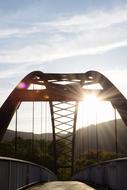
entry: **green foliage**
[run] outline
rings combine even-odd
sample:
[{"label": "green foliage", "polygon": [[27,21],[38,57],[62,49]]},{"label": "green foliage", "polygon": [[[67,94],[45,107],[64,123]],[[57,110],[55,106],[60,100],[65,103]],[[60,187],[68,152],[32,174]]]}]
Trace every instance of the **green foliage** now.
[{"label": "green foliage", "polygon": [[[30,161],[46,167],[53,171],[54,171],[54,163],[53,146],[53,142],[42,139],[43,140],[36,140],[32,141],[31,139],[24,139],[20,137],[18,137],[18,138],[8,142],[1,142],[0,145],[0,156],[11,157],[15,157],[18,159]],[[63,180],[67,180],[70,176],[70,172],[68,168],[60,168],[60,166],[64,166],[71,164],[67,161],[66,154],[67,151],[66,146],[67,146],[65,140],[58,142],[57,147],[59,150],[57,156],[59,164],[58,169],[58,175],[59,179]]]},{"label": "green foliage", "polygon": [[83,155],[80,155],[78,159],[76,159],[75,164],[75,171],[78,171],[82,169],[87,166],[88,166],[97,162],[96,155],[92,152],[90,152]]},{"label": "green foliage", "polygon": [[71,172],[70,168],[59,168],[57,172],[58,179],[64,181],[69,180],[71,175]]},{"label": "green foliage", "polygon": [[98,154],[94,151],[90,151],[92,152],[86,153],[84,154],[79,156],[79,158],[75,160],[75,172],[83,169],[88,166],[93,165],[91,164],[96,164],[96,163],[109,160],[117,158],[119,155],[115,155],[117,154],[113,152],[105,152],[107,151],[98,152]]},{"label": "green foliage", "polygon": [[[13,157],[15,157],[19,159],[31,161],[44,166],[54,171],[54,166],[53,147],[53,143],[52,141],[40,140],[34,140],[34,142],[30,139],[26,139],[26,140],[19,137],[16,140],[14,139],[10,142],[5,141],[0,143],[0,156]],[[95,151],[89,151],[91,152],[87,153],[81,155],[76,159],[74,164],[75,172],[80,170],[92,164],[93,164],[97,163],[101,161],[110,160],[116,158],[116,154],[112,152],[105,152],[107,151],[99,152],[98,153]],[[59,151],[57,152],[58,166],[58,178],[61,180],[67,180],[69,179],[71,175],[71,171],[69,166],[71,166],[71,160],[68,159],[68,152],[67,145],[65,140],[61,140],[63,141],[59,141],[57,145],[56,145]],[[15,142],[17,142],[16,147],[15,146]]]},{"label": "green foliage", "polygon": [[12,143],[8,142],[3,142],[5,143],[0,143],[0,156],[13,157],[14,157],[14,147]]},{"label": "green foliage", "polygon": [[100,152],[99,156],[100,154],[100,161],[104,161],[113,159],[117,158],[117,157],[116,153],[112,152],[108,152],[102,151],[104,152]]},{"label": "green foliage", "polygon": [[[19,159],[35,162],[35,163],[48,167],[48,168],[53,170],[53,166],[54,166],[53,160],[52,147],[53,147],[52,142],[44,140],[34,140],[34,142],[30,139],[23,139],[20,137],[19,137],[15,140],[14,138],[12,141],[8,142],[1,142],[0,145],[0,156],[11,157],[15,157]],[[15,146],[15,142],[18,142],[16,144]]]},{"label": "green foliage", "polygon": [[71,164],[71,159],[68,147],[67,141],[65,140],[60,140],[62,141],[58,141],[56,145],[57,147],[57,158],[58,164],[57,168],[58,166],[57,175],[59,180],[68,180],[70,178],[71,174],[71,169],[70,167],[72,163]]}]

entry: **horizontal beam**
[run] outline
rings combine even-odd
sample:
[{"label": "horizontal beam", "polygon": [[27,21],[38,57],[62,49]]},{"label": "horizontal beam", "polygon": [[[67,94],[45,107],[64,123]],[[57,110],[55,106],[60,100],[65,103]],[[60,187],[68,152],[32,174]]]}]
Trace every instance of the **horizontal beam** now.
[{"label": "horizontal beam", "polygon": [[15,99],[19,100],[20,101],[53,101],[84,101],[86,96],[94,94],[98,96],[102,100],[108,101],[112,99],[113,99],[113,97],[107,96],[104,90],[94,90],[84,89],[80,89],[80,91],[74,91],[70,88],[71,89],[49,90],[50,89],[36,90],[29,90],[17,89],[15,93]]}]

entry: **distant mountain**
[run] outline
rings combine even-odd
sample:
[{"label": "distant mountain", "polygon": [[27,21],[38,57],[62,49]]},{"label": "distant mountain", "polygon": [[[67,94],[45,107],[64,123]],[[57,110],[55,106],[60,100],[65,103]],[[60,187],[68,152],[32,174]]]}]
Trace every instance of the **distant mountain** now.
[{"label": "distant mountain", "polygon": [[[110,151],[115,152],[116,143],[115,130],[115,123],[112,119],[111,121],[109,121],[97,124],[97,135],[96,132],[96,126],[94,125],[89,125],[91,126],[81,128],[76,131],[75,137],[76,141],[75,146],[76,144],[75,150],[76,154],[83,153],[89,150],[90,151],[96,150],[97,144],[97,138],[98,140],[98,150],[103,151]],[[118,148],[118,152],[122,153],[127,154],[127,128],[121,119],[118,119],[117,122],[117,138]],[[35,139],[40,140],[41,138],[44,139],[51,140],[54,138],[53,137],[52,133],[45,133],[43,134],[35,134],[34,137]],[[15,136],[15,131],[9,130],[7,130],[5,135],[3,139],[3,141],[11,141]],[[32,137],[32,133],[26,132],[18,132],[18,137],[20,137],[24,139],[31,139]],[[65,136],[65,134],[60,134],[63,136]]]},{"label": "distant mountain", "polygon": [[[53,136],[52,133],[42,133],[42,135],[40,134],[34,134],[34,138],[37,140],[40,140],[42,138],[43,139],[52,140],[53,137],[51,136]],[[7,130],[4,136],[3,141],[6,141],[4,140],[9,141],[10,141],[15,138],[15,131],[11,130]],[[32,133],[30,132],[24,132],[18,131],[18,135],[17,136],[22,138],[25,139],[31,139],[32,137]]]},{"label": "distant mountain", "polygon": [[[49,140],[49,141],[53,140],[53,134],[51,133],[43,133],[41,134],[34,134],[34,139],[39,140],[42,138],[43,139]],[[13,141],[11,140],[15,138],[15,131],[11,130],[7,130],[4,136],[3,141]],[[32,137],[32,133],[30,132],[26,132],[18,131],[17,136],[22,138],[25,139],[31,139]],[[65,136],[65,134],[61,133],[63,134],[59,134],[59,136]]]},{"label": "distant mountain", "polygon": [[[80,129],[76,131],[76,148],[75,150],[77,155],[78,153],[82,154],[87,151],[96,150],[97,144],[97,138],[98,140],[98,150],[103,151],[110,151],[115,152],[116,148],[116,142],[115,127],[115,123],[113,119],[112,121],[111,121],[100,123],[97,126],[97,129],[96,127],[95,125],[91,125],[87,127],[80,128]],[[118,148],[118,152],[121,153],[127,154],[127,128],[121,119],[118,119],[116,123],[117,123],[117,138]],[[97,134],[96,132],[96,128],[97,130]]]}]

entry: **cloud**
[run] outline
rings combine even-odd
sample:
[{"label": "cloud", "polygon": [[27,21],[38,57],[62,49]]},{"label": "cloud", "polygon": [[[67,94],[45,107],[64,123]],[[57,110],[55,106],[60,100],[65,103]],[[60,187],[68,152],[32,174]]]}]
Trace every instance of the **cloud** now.
[{"label": "cloud", "polygon": [[[33,36],[31,39],[31,43],[26,44],[20,48],[18,45],[16,50],[11,47],[6,50],[0,50],[0,62],[22,63],[22,62],[26,63],[30,62],[34,64],[37,63],[56,60],[57,59],[65,58],[74,56],[87,55],[93,55],[102,53],[118,48],[127,46],[127,34],[126,30],[127,18],[127,7],[119,9],[115,9],[111,11],[107,12],[102,11],[81,15],[76,15],[69,18],[61,18],[61,19],[49,22],[38,23],[34,23],[29,27],[1,30],[0,31],[0,37],[5,38],[11,36],[13,40],[15,36],[20,37],[19,42],[20,44],[24,40],[25,42],[24,35],[29,39],[31,33]],[[48,33],[45,39],[44,33]],[[38,38],[38,32],[39,34],[40,41]]]},{"label": "cloud", "polygon": [[120,8],[122,9],[116,8],[108,12],[109,11],[103,12],[105,11],[96,11],[88,14],[82,15],[77,15],[73,16],[70,18],[59,19],[59,20],[47,23],[38,23],[38,27],[40,25],[44,26],[44,25],[48,27],[48,26],[61,31],[66,32],[71,32],[88,30],[99,29],[110,27],[111,25],[116,24],[122,23],[127,21],[127,6]]},{"label": "cloud", "polygon": [[35,34],[36,32],[40,32],[39,31],[36,27],[32,27],[24,28],[25,29],[18,27],[20,28],[17,27],[13,27],[15,28],[10,28],[0,29],[0,38],[4,38],[17,37],[21,37],[28,36],[30,34]]},{"label": "cloud", "polygon": [[[34,65],[40,64],[40,62],[52,61],[58,59],[66,58],[74,56],[85,55],[93,55],[103,53],[109,51],[113,49],[127,46],[127,39],[126,41],[122,41],[118,42],[108,43],[104,45],[100,45],[93,47],[86,48],[88,47],[84,46],[86,47],[82,47],[76,48],[76,45],[73,46],[73,43],[67,44],[61,44],[63,43],[54,44],[52,47],[52,44],[47,45],[49,46],[42,45],[38,45],[29,47],[29,46],[19,50],[13,51],[9,51],[5,53],[0,54],[0,59],[2,62],[11,63],[9,62],[17,64],[18,63],[23,63],[36,64]],[[14,73],[14,71],[11,72]]]},{"label": "cloud", "polygon": [[[30,64],[29,63],[25,64],[18,64],[20,63],[16,64],[9,68],[6,68],[6,70],[4,69],[0,69],[0,81],[2,80],[6,80],[8,84],[9,82],[10,84],[10,79],[15,78],[15,79],[18,78],[18,81],[17,82],[13,84],[13,82],[11,82],[11,85],[15,85],[14,88],[16,85],[23,77],[24,76],[27,74],[28,74],[29,66]],[[1,86],[3,89],[4,91],[4,87],[5,87],[1,82]]]},{"label": "cloud", "polygon": [[20,36],[25,35],[34,34],[38,32],[47,32],[51,31],[68,32],[78,32],[90,30],[101,29],[109,27],[115,24],[121,24],[119,23],[127,22],[127,7],[126,5],[123,9],[123,7],[119,9],[120,8],[116,8],[113,10],[107,11],[105,12],[101,10],[100,11],[90,12],[89,14],[85,14],[77,15],[69,17],[63,17],[53,21],[47,22],[32,23],[27,26],[25,24],[25,27],[18,27],[10,28],[0,29],[0,36],[1,38],[8,37],[13,35]]}]

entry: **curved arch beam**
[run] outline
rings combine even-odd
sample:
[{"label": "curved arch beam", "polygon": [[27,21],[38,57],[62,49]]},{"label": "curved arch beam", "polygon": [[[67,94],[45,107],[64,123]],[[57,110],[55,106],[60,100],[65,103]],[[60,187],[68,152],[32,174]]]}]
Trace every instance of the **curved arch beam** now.
[{"label": "curved arch beam", "polygon": [[0,139],[1,141],[3,137],[10,122],[15,112],[20,105],[21,101],[20,102],[20,97],[17,97],[16,94],[18,87],[19,89],[20,84],[24,84],[23,85],[24,90],[27,90],[30,85],[32,80],[33,80],[37,77],[42,77],[43,75],[43,73],[39,71],[34,71],[29,74],[24,78],[20,82],[15,88],[12,92],[8,97],[1,107],[0,110]]},{"label": "curved arch beam", "polygon": [[[8,97],[0,109],[0,140],[2,139],[11,120],[17,108],[19,107],[22,100],[21,96],[17,96],[17,88],[18,90],[20,84],[25,84],[23,88],[26,92],[31,83],[39,79],[44,81],[45,86],[51,86],[48,84],[48,80],[56,79],[59,80],[66,76],[69,81],[70,79],[70,82],[73,77],[76,79],[80,80],[81,82],[90,80],[91,82],[96,83],[100,83],[102,86],[104,91],[103,96],[104,94],[104,99],[110,100],[113,107],[117,109],[121,117],[126,125],[127,127],[127,101],[126,99],[121,93],[105,76],[100,73],[96,71],[89,71],[85,73],[69,74],[47,74],[40,71],[34,71],[29,74],[21,81],[20,82]],[[57,90],[52,85],[52,90],[53,92]],[[57,86],[57,89],[60,89],[60,85],[56,84],[54,85]],[[58,94],[63,93],[62,88]],[[77,85],[75,89],[74,87],[73,92],[76,88],[77,91]],[[78,94],[79,96],[81,95],[79,94]],[[65,91],[66,93],[66,88]]]},{"label": "curved arch beam", "polygon": [[92,79],[95,83],[100,83],[104,90],[104,96],[103,98],[108,100],[109,99],[113,107],[116,108],[125,124],[127,127],[127,100],[123,95],[115,86],[116,85],[112,85],[114,84],[102,74],[96,71],[89,71],[85,73],[87,77]]}]

